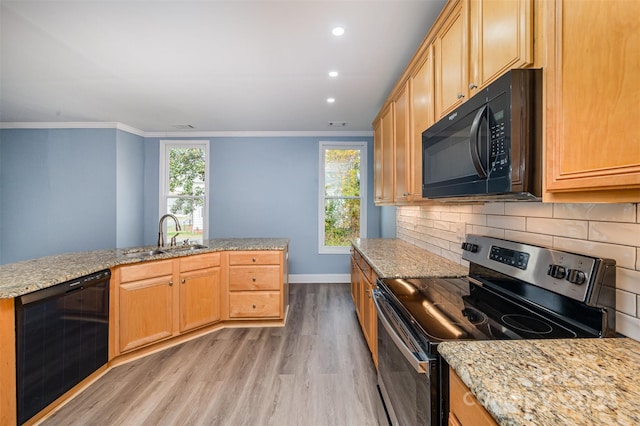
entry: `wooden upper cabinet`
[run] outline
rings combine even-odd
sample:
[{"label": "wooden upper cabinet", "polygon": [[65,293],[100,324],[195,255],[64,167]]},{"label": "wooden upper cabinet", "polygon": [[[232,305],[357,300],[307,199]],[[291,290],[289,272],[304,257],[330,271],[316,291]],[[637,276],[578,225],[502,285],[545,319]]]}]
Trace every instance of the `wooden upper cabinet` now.
[{"label": "wooden upper cabinet", "polygon": [[640,14],[640,1],[593,2],[576,0],[547,2],[546,21],[548,26],[544,31],[547,38],[548,60],[544,82],[546,89],[545,201],[589,201],[640,202],[640,109],[637,104],[640,97],[640,39],[638,31],[638,18]]},{"label": "wooden upper cabinet", "polygon": [[383,152],[382,157],[383,162],[382,173],[382,180],[383,184],[382,195],[382,203],[393,203],[394,185],[394,168],[395,164],[394,147],[394,133],[395,135],[394,110],[395,106],[392,102],[382,117],[382,148]]},{"label": "wooden upper cabinet", "polygon": [[394,147],[394,138],[395,134],[394,125],[394,103],[390,102],[385,108],[379,118],[374,124],[374,184],[375,204],[389,204],[393,203],[394,187],[394,170],[395,166]]},{"label": "wooden upper cabinet", "polygon": [[469,0],[470,48],[470,80],[468,86],[471,96],[510,69],[527,67],[533,63],[533,0]]},{"label": "wooden upper cabinet", "polygon": [[411,194],[410,187],[411,183],[410,179],[411,141],[410,121],[411,121],[409,100],[410,96],[409,92],[410,84],[409,79],[402,87],[394,102],[395,126],[394,140],[395,146],[394,152],[395,154],[395,185],[394,202],[399,203],[408,201]]},{"label": "wooden upper cabinet", "polygon": [[383,159],[382,136],[382,119],[380,118],[374,122],[374,201],[376,204],[382,201],[383,185]]},{"label": "wooden upper cabinet", "polygon": [[435,70],[436,119],[438,119],[445,116],[464,101],[468,96],[468,12],[468,0],[458,0],[442,25],[436,33],[434,42],[435,52]]},{"label": "wooden upper cabinet", "polygon": [[434,123],[434,70],[433,49],[431,44],[427,49],[424,57],[418,63],[416,68],[410,77],[410,109],[411,113],[410,158],[411,162],[410,173],[410,181],[411,201],[422,200],[422,133]]}]

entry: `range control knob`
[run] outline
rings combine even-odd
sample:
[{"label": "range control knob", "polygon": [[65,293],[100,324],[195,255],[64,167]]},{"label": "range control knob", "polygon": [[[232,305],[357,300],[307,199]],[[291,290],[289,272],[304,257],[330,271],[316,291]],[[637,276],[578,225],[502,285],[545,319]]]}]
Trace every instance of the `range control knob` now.
[{"label": "range control knob", "polygon": [[567,270],[567,281],[568,281],[574,284],[579,285],[583,284],[586,280],[586,276],[585,275],[582,271],[574,269],[571,269]]},{"label": "range control knob", "polygon": [[554,278],[561,279],[565,278],[566,274],[566,271],[564,267],[559,265],[551,264],[548,268],[547,275],[548,275]]},{"label": "range control knob", "polygon": [[461,248],[465,251],[469,251],[473,253],[477,252],[479,247],[475,244],[466,242],[463,242]]}]

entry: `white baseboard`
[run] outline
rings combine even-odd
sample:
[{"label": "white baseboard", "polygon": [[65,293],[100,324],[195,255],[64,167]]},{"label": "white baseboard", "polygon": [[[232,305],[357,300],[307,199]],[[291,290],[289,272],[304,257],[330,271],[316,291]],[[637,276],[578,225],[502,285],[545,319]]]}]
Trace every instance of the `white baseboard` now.
[{"label": "white baseboard", "polygon": [[289,283],[350,283],[350,274],[289,274],[288,277],[289,279]]}]

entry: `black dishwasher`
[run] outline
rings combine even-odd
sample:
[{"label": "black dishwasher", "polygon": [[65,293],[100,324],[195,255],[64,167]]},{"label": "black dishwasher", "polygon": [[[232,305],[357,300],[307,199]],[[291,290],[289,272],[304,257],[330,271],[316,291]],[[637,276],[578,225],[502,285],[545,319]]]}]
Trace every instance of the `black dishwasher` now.
[{"label": "black dishwasher", "polygon": [[16,349],[17,371],[17,404],[19,425],[23,423],[99,368],[107,363],[108,357],[109,270],[104,270],[86,276],[18,297],[16,301]]}]

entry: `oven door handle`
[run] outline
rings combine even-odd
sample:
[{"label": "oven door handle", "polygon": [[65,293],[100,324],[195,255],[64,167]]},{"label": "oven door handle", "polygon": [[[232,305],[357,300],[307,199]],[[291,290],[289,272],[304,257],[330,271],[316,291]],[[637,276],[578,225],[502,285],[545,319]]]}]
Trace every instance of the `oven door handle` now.
[{"label": "oven door handle", "polygon": [[[377,295],[374,293],[373,299],[380,321],[395,344],[402,354],[415,370],[417,372],[423,374],[428,374],[429,370],[428,362],[418,359],[407,345],[398,335],[394,328],[386,317],[385,310],[377,301]],[[408,331],[405,334],[408,339],[412,340],[412,344],[418,348],[418,344],[413,340]],[[403,326],[398,323],[399,328]]]}]

